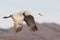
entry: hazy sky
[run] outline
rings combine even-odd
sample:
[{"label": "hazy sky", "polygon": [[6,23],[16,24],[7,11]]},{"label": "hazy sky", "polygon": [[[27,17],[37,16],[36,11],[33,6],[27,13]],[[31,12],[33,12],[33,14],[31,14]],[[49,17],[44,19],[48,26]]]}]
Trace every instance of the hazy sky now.
[{"label": "hazy sky", "polygon": [[0,0],[0,28],[11,28],[9,27],[13,26],[12,19],[8,18],[10,19],[2,19],[3,16],[7,16],[14,13],[18,11],[24,10],[28,10],[32,13],[39,13],[39,12],[45,16],[39,16],[41,17],[37,16],[35,17],[35,21],[40,22],[38,23],[49,22],[51,23],[52,22],[60,24],[60,17],[59,19],[60,13],[60,0]]}]

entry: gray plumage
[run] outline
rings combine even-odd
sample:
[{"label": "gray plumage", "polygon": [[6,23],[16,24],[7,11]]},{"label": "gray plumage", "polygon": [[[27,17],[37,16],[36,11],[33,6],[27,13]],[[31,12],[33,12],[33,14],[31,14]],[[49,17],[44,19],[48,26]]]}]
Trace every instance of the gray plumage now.
[{"label": "gray plumage", "polygon": [[35,23],[34,17],[31,15],[27,15],[26,17],[25,13],[23,13],[24,17],[24,20],[28,26],[32,31],[37,31],[38,29]]}]

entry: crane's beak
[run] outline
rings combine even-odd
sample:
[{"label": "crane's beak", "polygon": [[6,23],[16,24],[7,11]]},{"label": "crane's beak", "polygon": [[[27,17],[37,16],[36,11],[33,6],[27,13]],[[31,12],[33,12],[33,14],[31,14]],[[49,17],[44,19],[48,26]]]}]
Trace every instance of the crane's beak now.
[{"label": "crane's beak", "polygon": [[39,13],[40,16],[44,16],[43,15]]}]

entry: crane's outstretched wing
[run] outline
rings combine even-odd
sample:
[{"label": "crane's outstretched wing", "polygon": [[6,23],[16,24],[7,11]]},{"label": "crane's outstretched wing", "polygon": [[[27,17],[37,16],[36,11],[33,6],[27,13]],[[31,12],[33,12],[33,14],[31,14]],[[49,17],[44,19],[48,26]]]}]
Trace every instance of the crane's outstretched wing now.
[{"label": "crane's outstretched wing", "polygon": [[38,29],[35,23],[34,17],[30,15],[26,16],[24,14],[24,20],[28,26],[33,30],[31,31],[37,31]]}]

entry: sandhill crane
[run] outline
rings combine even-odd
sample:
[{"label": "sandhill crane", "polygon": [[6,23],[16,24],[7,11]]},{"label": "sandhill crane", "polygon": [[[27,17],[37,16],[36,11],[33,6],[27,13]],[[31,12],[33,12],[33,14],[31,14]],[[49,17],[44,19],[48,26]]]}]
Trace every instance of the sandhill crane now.
[{"label": "sandhill crane", "polygon": [[[32,15],[29,11],[21,11],[21,12],[14,14],[11,15],[6,17],[6,16],[2,18],[10,18],[10,16],[13,20],[14,22],[14,26],[17,33],[18,32],[22,30],[22,25],[23,21],[25,21],[29,28],[33,31],[37,31],[38,29],[35,23],[34,17]],[[42,15],[41,16],[43,15],[39,13],[38,15]],[[36,15],[38,14],[33,14]]]}]

